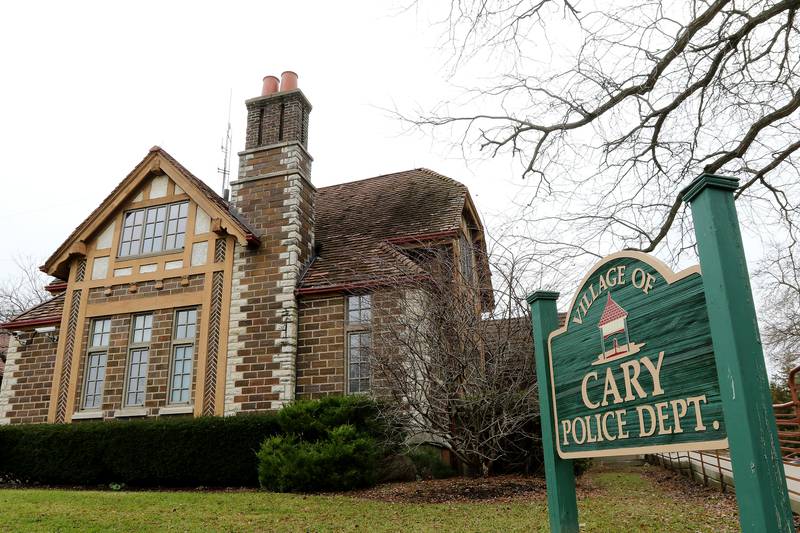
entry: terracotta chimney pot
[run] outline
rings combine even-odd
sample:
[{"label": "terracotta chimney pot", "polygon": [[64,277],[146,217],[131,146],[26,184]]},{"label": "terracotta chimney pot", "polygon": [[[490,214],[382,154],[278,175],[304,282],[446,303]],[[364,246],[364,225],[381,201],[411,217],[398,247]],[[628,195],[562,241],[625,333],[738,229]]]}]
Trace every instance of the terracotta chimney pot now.
[{"label": "terracotta chimney pot", "polygon": [[298,76],[295,72],[291,71],[286,71],[281,74],[280,92],[282,92],[297,89],[298,83]]},{"label": "terracotta chimney pot", "polygon": [[279,87],[279,81],[277,77],[269,75],[264,77],[263,80],[262,91],[261,96],[268,96],[278,91]]}]

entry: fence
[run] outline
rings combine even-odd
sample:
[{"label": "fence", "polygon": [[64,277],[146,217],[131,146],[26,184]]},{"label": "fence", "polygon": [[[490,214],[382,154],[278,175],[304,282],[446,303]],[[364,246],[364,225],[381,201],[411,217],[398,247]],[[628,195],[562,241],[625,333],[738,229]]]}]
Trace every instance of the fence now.
[{"label": "fence", "polygon": [[[701,482],[706,486],[718,487],[722,492],[732,491],[734,487],[733,480],[733,474],[729,457],[726,450],[718,450],[714,451],[706,451],[676,452],[652,454],[646,456],[647,462],[677,471],[695,481]],[[797,496],[800,500],[800,491]]]},{"label": "fence", "polygon": [[[707,486],[717,488],[723,492],[735,492],[735,481],[733,475],[732,467],[727,450],[718,450],[716,451],[700,451],[651,454],[645,457],[649,463],[654,464],[677,471],[695,481],[700,482]],[[793,511],[800,513],[800,463],[784,461],[784,467],[788,492]]]},{"label": "fence", "polygon": [[[790,393],[790,401],[773,405],[775,414],[788,491],[792,507],[795,512],[800,512],[800,402],[797,391],[796,376],[800,371],[800,365],[789,373],[788,386]],[[706,486],[718,488],[724,492],[735,490],[732,467],[727,450],[700,451],[651,454],[646,456],[647,462],[677,471],[693,480],[701,482]]]},{"label": "fence", "polygon": [[790,400],[784,403],[773,405],[774,409],[781,451],[785,463],[796,463],[800,462],[800,402],[798,399],[797,386],[795,377],[800,370],[800,365],[789,372],[788,382],[788,386],[790,393]]}]

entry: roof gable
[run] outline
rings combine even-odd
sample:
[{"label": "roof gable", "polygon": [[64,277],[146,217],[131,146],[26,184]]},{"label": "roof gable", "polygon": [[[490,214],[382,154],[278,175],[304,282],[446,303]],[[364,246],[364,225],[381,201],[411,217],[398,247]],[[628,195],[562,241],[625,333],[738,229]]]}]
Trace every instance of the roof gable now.
[{"label": "roof gable", "polygon": [[164,150],[155,145],[142,160],[113,190],[89,216],[79,225],[53,254],[49,257],[41,268],[44,272],[62,279],[66,279],[69,258],[77,254],[82,255],[86,253],[86,242],[102,228],[110,216],[129,199],[133,196],[146,179],[156,174],[165,174],[185,192],[213,218],[219,220],[218,228],[214,231],[222,232],[226,231],[236,237],[243,246],[258,243],[258,237],[237,212],[231,208],[230,204],[217,194],[201,180],[195,176]]}]

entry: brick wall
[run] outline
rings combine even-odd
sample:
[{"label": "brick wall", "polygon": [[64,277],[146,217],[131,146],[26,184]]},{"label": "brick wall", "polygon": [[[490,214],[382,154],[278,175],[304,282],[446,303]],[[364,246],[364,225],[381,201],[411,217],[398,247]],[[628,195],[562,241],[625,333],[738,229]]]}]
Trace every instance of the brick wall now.
[{"label": "brick wall", "polygon": [[311,107],[301,90],[293,90],[267,96],[249,99],[246,103],[248,109],[245,148],[249,149],[281,142],[287,140],[297,141],[306,146],[308,139],[308,121]]},{"label": "brick wall", "polygon": [[298,399],[311,399],[331,395],[341,395],[345,393],[345,353],[344,336],[345,318],[344,295],[299,299],[299,318],[297,376],[296,390]]},{"label": "brick wall", "polygon": [[0,424],[35,423],[47,422],[57,345],[57,340],[53,342],[51,335],[58,335],[57,331],[52,334],[34,333],[30,331],[22,334],[21,338],[29,343],[23,346],[14,338],[10,339],[4,378],[1,386],[0,397]]},{"label": "brick wall", "polygon": [[[296,392],[299,399],[312,399],[332,395],[347,394],[347,371],[346,336],[349,330],[346,320],[346,295],[332,295],[301,298],[299,304],[299,324]],[[373,343],[391,339],[396,336],[380,332],[396,323],[390,317],[402,312],[403,291],[399,289],[384,289],[372,292],[372,321],[370,325],[353,327],[353,331],[371,331]],[[386,381],[373,369],[371,380],[371,391],[378,396],[385,395]],[[382,357],[397,357],[400,351],[394,346],[381,346],[375,352]]]}]

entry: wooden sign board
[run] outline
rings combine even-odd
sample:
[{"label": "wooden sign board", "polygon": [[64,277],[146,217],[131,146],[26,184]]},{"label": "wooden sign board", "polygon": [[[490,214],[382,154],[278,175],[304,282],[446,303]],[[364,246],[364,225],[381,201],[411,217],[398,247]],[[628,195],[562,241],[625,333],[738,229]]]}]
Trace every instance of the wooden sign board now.
[{"label": "wooden sign board", "polygon": [[698,266],[674,274],[666,265],[649,255],[635,252],[621,252],[602,259],[584,278],[569,310],[564,327],[552,332],[549,338],[549,360],[557,453],[565,459],[661,452],[727,448],[727,437],[702,278]]}]

